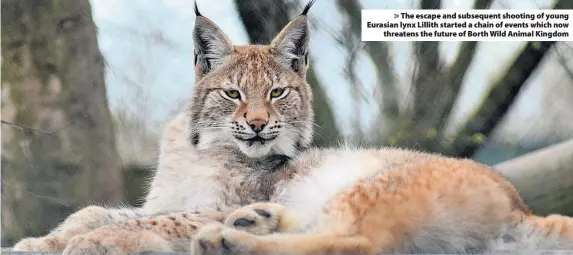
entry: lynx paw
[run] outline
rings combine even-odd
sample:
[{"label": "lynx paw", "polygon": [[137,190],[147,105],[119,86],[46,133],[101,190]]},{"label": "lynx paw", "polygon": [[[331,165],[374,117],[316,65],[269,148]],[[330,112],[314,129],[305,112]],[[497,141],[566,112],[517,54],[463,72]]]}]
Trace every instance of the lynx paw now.
[{"label": "lynx paw", "polygon": [[63,254],[83,254],[88,255],[95,254],[93,255],[100,254],[123,254],[117,249],[113,249],[117,247],[108,247],[102,246],[99,242],[84,235],[79,235],[72,238],[63,252]]},{"label": "lynx paw", "polygon": [[71,254],[69,255],[81,254],[85,255],[96,254],[110,254],[114,255],[127,254],[135,254],[147,251],[160,252],[168,253],[173,251],[168,241],[155,233],[146,230],[140,231],[133,231],[118,229],[99,229],[84,235],[79,235],[72,238],[69,242],[63,253],[64,255]]},{"label": "lynx paw", "polygon": [[288,224],[285,220],[285,208],[281,205],[273,203],[256,203],[238,209],[229,215],[225,221],[225,225],[236,229],[243,230],[256,235],[264,235],[276,232],[282,232],[288,228]]},{"label": "lynx paw", "polygon": [[33,238],[24,238],[15,245],[13,249],[15,251],[46,252],[59,252],[63,251],[69,241],[73,236],[87,233],[100,226],[108,223],[109,219],[109,211],[103,207],[93,206],[88,206],[71,215],[55,230],[43,237]]},{"label": "lynx paw", "polygon": [[33,238],[26,238],[21,240],[13,247],[13,251],[18,251],[39,252],[60,252],[64,249],[66,245],[67,239],[64,239],[52,236],[45,236],[47,237]]},{"label": "lynx paw", "polygon": [[226,227],[221,224],[212,224],[204,227],[200,230],[193,242],[192,249],[194,255],[236,255],[251,254],[258,240],[256,236],[243,231],[238,230]]}]

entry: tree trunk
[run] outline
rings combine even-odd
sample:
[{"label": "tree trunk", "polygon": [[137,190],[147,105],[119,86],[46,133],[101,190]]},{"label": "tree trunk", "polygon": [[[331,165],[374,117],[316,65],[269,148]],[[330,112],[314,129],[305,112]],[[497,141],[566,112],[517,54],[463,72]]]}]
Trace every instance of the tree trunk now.
[{"label": "tree trunk", "polygon": [[[393,132],[401,133],[404,125],[407,131],[407,137],[403,138],[396,145],[436,152],[444,152],[441,134],[444,132],[447,119],[462,86],[463,79],[474,57],[478,42],[474,41],[461,42],[460,48],[453,63],[449,66],[445,65],[439,50],[440,43],[433,41],[414,42],[414,50],[417,63],[412,79],[413,85],[413,107],[409,113],[409,119],[415,120],[396,126],[399,128]],[[420,9],[441,9],[441,0],[421,0]],[[494,0],[476,0],[472,9],[487,9]]]},{"label": "tree trunk", "polygon": [[104,80],[104,61],[98,48],[96,27],[92,20],[89,0],[39,0],[29,1],[3,0],[1,8],[2,14],[2,139],[2,245],[9,245],[23,236],[43,234],[77,208],[96,202],[117,202],[123,200],[122,176],[116,150],[111,116],[108,108]]}]

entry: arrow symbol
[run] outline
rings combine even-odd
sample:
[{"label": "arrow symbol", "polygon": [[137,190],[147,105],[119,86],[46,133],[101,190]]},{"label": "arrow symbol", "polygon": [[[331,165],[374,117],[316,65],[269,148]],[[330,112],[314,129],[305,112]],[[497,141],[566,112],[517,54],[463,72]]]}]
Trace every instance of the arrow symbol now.
[{"label": "arrow symbol", "polygon": [[398,14],[394,14],[394,18],[398,18],[400,16]]}]

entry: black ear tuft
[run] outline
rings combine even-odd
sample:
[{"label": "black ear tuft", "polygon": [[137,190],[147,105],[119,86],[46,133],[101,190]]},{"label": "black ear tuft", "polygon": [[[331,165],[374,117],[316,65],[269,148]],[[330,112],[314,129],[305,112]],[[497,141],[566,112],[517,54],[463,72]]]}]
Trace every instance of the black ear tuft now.
[{"label": "black ear tuft", "polygon": [[197,3],[197,1],[195,1],[194,4],[194,9],[196,16],[203,16],[199,11]]},{"label": "black ear tuft", "polygon": [[197,146],[199,142],[199,135],[198,133],[194,133],[191,137],[191,142],[193,146]]},{"label": "black ear tuft", "polygon": [[296,72],[301,74],[305,73],[307,69],[308,59],[307,55],[309,47],[309,42],[310,36],[308,26],[307,17],[302,15],[296,18],[287,25],[273,40],[271,44],[276,60],[284,66],[289,68]]},{"label": "black ear tuft", "polygon": [[225,63],[229,58],[233,51],[233,46],[230,41],[226,36],[219,28],[217,25],[210,20],[202,16],[197,16],[195,22],[193,37],[195,49],[194,50],[194,62],[196,69],[196,81],[197,79]]},{"label": "black ear tuft", "polygon": [[315,2],[317,0],[310,0],[305,7],[302,13],[301,14],[301,15],[306,16],[309,10]]}]

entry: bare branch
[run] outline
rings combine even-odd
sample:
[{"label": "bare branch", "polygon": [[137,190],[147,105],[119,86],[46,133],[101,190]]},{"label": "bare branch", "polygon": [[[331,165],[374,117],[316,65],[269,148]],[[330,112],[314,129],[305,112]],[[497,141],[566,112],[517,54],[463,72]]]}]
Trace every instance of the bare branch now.
[{"label": "bare branch", "polygon": [[[407,137],[403,137],[397,142],[402,146],[429,149],[433,143],[429,142],[426,136],[430,128],[433,128],[434,118],[430,117],[436,113],[435,106],[436,102],[435,98],[439,98],[449,89],[441,84],[441,76],[443,68],[442,62],[439,53],[439,42],[431,41],[423,41],[421,42],[414,42],[413,47],[417,64],[412,74],[412,92],[413,108],[409,110],[409,115],[407,119],[416,120],[416,123],[406,123],[400,124],[399,128],[393,131],[392,137],[395,137],[403,132],[402,129],[407,129]],[[425,9],[437,9],[441,8],[441,0],[421,0],[420,4],[420,8]]]},{"label": "bare branch", "polygon": [[471,139],[477,136],[484,137],[488,136],[505,115],[510,107],[516,99],[519,92],[532,73],[537,67],[547,52],[555,42],[528,42],[524,50],[521,52],[507,72],[501,79],[494,84],[492,89],[487,94],[486,98],[468,121],[458,133],[451,144],[448,148],[450,153],[462,157],[471,157],[475,151],[479,148],[481,139]]},{"label": "bare branch", "polygon": [[53,135],[53,133],[42,130],[37,129],[33,128],[27,126],[14,123],[2,120],[1,119],[1,123],[7,125],[17,128],[23,131],[27,131],[31,132],[40,133],[46,135]]},{"label": "bare branch", "polygon": [[[360,40],[354,37],[351,32],[352,28],[349,26],[345,26],[341,32],[339,40],[337,40],[342,47],[346,49],[346,56],[343,71],[344,76],[350,87],[350,96],[352,99],[352,106],[355,112],[360,112],[360,108],[361,102],[369,100],[363,86],[363,85],[359,77],[356,72],[355,68],[357,64],[359,54],[362,48]],[[361,139],[364,137],[362,128],[356,128],[352,130],[354,139]],[[353,114],[350,118],[351,123],[360,123],[360,116],[357,114]]]},{"label": "bare branch", "polygon": [[[364,46],[367,53],[375,66],[377,75],[382,92],[381,105],[381,112],[383,112],[386,117],[394,118],[398,117],[399,111],[397,82],[396,81],[396,74],[393,68],[393,60],[389,53],[389,45],[385,42],[361,42]],[[346,16],[349,22],[349,30],[354,38],[359,41],[361,41],[361,37],[360,33],[361,29],[361,19],[360,21],[362,7],[359,1],[355,0],[339,0],[336,2],[338,7]]]},{"label": "bare branch", "polygon": [[[426,79],[428,74],[434,73],[437,74],[441,67],[439,52],[439,43],[434,41],[423,41],[421,42],[416,42],[414,46],[415,47],[416,57],[419,63],[419,68],[422,69],[418,72],[415,80],[422,80]],[[420,7],[422,9],[441,9],[441,0],[421,0]]]},{"label": "bare branch", "polygon": [[[464,157],[471,157],[479,147],[484,137],[488,137],[495,127],[506,114],[517,97],[520,90],[549,50],[556,42],[546,41],[544,42],[528,42],[526,46],[518,56],[502,78],[494,84],[492,89],[488,93],[485,99],[475,111],[470,119],[460,130],[447,147],[449,154]],[[565,0],[560,0],[555,4],[555,9],[573,9],[573,1]],[[479,137],[481,139],[473,139]]]},{"label": "bare branch", "polygon": [[48,131],[37,129],[23,125],[15,123],[2,120],[1,119],[1,123],[7,125],[15,127],[23,131],[28,131],[32,132],[39,133],[46,135],[54,136],[57,133],[61,131],[75,123],[80,119],[88,117],[88,113],[83,115],[69,122],[62,126],[57,128],[52,131]]},{"label": "bare branch", "polygon": [[[458,96],[462,81],[474,56],[477,45],[477,41],[469,41],[467,42],[462,42],[456,58],[453,63],[449,68],[445,68],[440,61],[438,42],[419,42],[415,44],[416,54],[419,64],[414,81],[416,85],[415,98],[415,117],[424,120],[422,125],[424,129],[432,128],[438,131],[442,131],[445,124],[446,117],[449,116],[456,98]],[[475,0],[473,9],[482,9],[489,8],[493,0]],[[425,9],[434,8],[440,8],[440,3],[436,0],[426,0],[421,2],[421,7]],[[431,100],[434,98],[440,98],[439,101]],[[432,103],[432,107],[427,106]]]},{"label": "bare branch", "polygon": [[[466,42],[462,42],[458,53],[456,59],[444,75],[445,80],[442,84],[448,88],[448,96],[441,96],[443,108],[438,109],[438,114],[433,124],[435,125],[437,130],[443,134],[447,117],[451,115],[455,101],[459,94],[463,79],[474,57],[478,42],[476,41],[468,41]],[[476,0],[474,4],[474,9],[488,9],[491,5],[493,1],[491,0]]]}]

